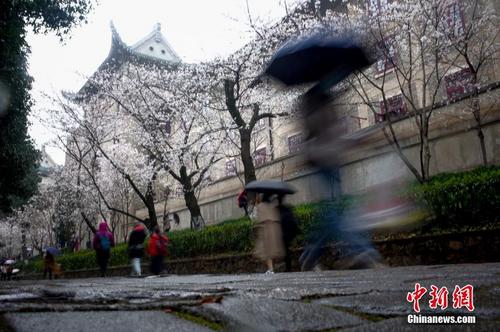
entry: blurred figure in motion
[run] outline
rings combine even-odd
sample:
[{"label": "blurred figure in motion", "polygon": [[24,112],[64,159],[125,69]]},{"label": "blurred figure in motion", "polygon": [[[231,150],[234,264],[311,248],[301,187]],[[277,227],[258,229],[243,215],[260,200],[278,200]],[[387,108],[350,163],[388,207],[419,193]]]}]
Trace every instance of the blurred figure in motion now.
[{"label": "blurred figure in motion", "polygon": [[280,222],[280,214],[278,208],[278,204],[277,195],[268,193],[264,193],[259,197],[258,195],[256,202],[257,226],[256,224],[257,233],[254,253],[256,257],[265,262],[267,266],[266,274],[274,274],[274,269],[273,260],[282,258],[284,255],[284,247],[281,227]]},{"label": "blurred figure in motion", "polygon": [[49,280],[52,279],[53,271],[54,271],[55,259],[53,255],[48,251],[46,251],[43,262],[44,262],[44,267],[43,278],[45,279],[47,276],[48,275]]},{"label": "blurred figure in motion", "polygon": [[156,226],[151,236],[149,241],[148,252],[151,258],[151,263],[150,268],[151,272],[155,275],[160,275],[163,270],[163,262],[164,258],[168,255],[167,247],[168,243],[168,238],[164,235],[161,234],[161,230],[159,226]]},{"label": "blurred figure in motion", "polygon": [[0,280],[8,280],[7,275],[8,277],[8,273],[9,267],[7,264],[4,263],[8,260],[3,258],[0,267]]},{"label": "blurred figure in motion", "polygon": [[[325,192],[333,191],[334,198],[338,201],[341,195],[340,168],[346,159],[345,155],[353,148],[360,144],[359,139],[345,138],[345,129],[340,118],[339,110],[332,107],[334,96],[330,90],[356,70],[361,70],[372,63],[352,31],[344,31],[341,35],[335,32],[337,27],[325,27],[309,35],[298,36],[287,41],[274,55],[265,71],[266,74],[289,86],[311,83],[316,84],[301,97],[299,107],[303,114],[305,128],[307,132],[305,148],[306,158],[312,166],[317,168]],[[335,204],[330,204],[309,236],[305,250],[300,259],[303,271],[315,268],[324,247],[335,238],[348,243],[350,249],[347,255],[351,261],[358,261],[367,267],[375,264],[381,259],[367,235],[349,226],[356,215],[355,210],[344,212]]]},{"label": "blurred figure in motion", "polygon": [[[334,239],[347,243],[349,250],[343,258],[346,263],[341,267],[372,267],[377,265],[380,260],[380,255],[373,246],[369,237],[366,233],[352,227],[353,220],[357,218],[356,207],[342,212],[339,202],[342,193],[339,169],[345,159],[346,153],[360,144],[360,139],[350,139],[344,136],[345,130],[340,120],[340,111],[332,106],[333,96],[328,89],[324,90],[322,85],[318,84],[304,95],[300,105],[304,115],[304,121],[307,132],[305,155],[311,165],[317,167],[324,193],[333,190],[333,196],[336,202],[329,205],[323,213],[321,219],[308,237],[306,246],[300,260],[303,270],[310,270],[316,267],[326,245]],[[345,66],[343,70],[350,71],[349,67]],[[340,77],[346,76],[343,72]]]},{"label": "blurred figure in motion", "polygon": [[99,225],[98,231],[94,236],[92,245],[96,252],[96,257],[97,263],[100,269],[101,275],[103,277],[105,277],[110,256],[111,248],[115,246],[114,238],[112,234],[109,230],[107,223],[103,220]]},{"label": "blurred figure in motion", "polygon": [[11,280],[14,268],[15,263],[16,265],[16,261],[14,258],[10,258],[5,260],[4,261],[1,267],[2,274],[1,272],[2,280]]},{"label": "blurred figure in motion", "polygon": [[137,222],[134,227],[129,237],[128,245],[128,249],[129,257],[131,261],[133,271],[133,275],[137,276],[141,276],[141,259],[144,253],[144,241],[146,237],[146,233],[145,228],[143,224],[139,222]]}]

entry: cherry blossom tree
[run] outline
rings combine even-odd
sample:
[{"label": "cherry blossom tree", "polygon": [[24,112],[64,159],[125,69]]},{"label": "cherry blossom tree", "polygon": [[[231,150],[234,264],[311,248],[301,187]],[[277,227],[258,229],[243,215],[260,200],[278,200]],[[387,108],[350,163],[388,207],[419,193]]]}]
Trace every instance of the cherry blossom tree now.
[{"label": "cherry blossom tree", "polygon": [[33,249],[38,251],[38,253],[42,253],[43,249],[49,246],[56,246],[56,226],[55,211],[59,196],[54,187],[50,187],[45,189],[30,199],[30,201],[16,212],[16,217],[21,227],[21,229],[27,238],[26,242],[30,244]]},{"label": "cherry blossom tree", "polygon": [[[388,141],[408,168],[421,183],[429,180],[431,153],[429,135],[431,119],[435,110],[446,104],[443,96],[445,79],[456,65],[458,58],[457,54],[449,56],[445,62],[443,58],[448,51],[448,44],[442,33],[443,26],[447,26],[448,14],[448,7],[453,0],[439,1],[435,0],[415,1],[408,0],[395,2],[379,1],[370,2],[365,10],[359,13],[356,19],[367,24],[361,26],[360,35],[365,37],[365,41],[377,56],[375,64],[369,69],[356,74],[350,82],[350,86],[360,99],[362,103],[372,111],[376,122],[381,122],[383,132]],[[413,120],[408,124],[414,124],[418,140],[419,152],[418,165],[414,165],[403,150],[402,138],[407,138],[408,131],[397,127],[397,119],[408,117]]]},{"label": "cherry blossom tree", "polygon": [[14,212],[13,214],[7,215],[0,219],[0,255],[3,257],[13,258],[21,254],[22,250],[22,231],[20,226],[17,222]]},{"label": "cherry blossom tree", "polygon": [[135,124],[133,141],[158,167],[182,187],[184,199],[191,216],[191,223],[194,228],[203,227],[204,223],[196,193],[209,182],[210,168],[223,157],[220,151],[224,138],[224,133],[212,110],[208,105],[208,95],[203,84],[206,80],[206,72],[200,70],[201,66],[180,64],[175,67],[153,67],[143,64],[131,62],[123,65],[119,71],[110,75],[113,79],[101,81],[98,86],[101,94],[115,103],[121,115],[128,118]]},{"label": "cherry blossom tree", "polygon": [[[123,116],[112,100],[101,95],[95,94],[86,96],[84,103],[78,96],[66,94],[54,100],[58,108],[54,110],[53,125],[60,132],[59,143],[66,153],[68,160],[67,165],[75,174],[76,185],[78,194],[82,195],[86,194],[97,202],[97,212],[102,218],[107,219],[106,212],[116,212],[135,220],[143,222],[150,228],[154,227],[157,223],[154,201],[153,184],[160,169],[157,163],[153,162],[133,140],[137,128],[130,118]],[[148,219],[140,219],[131,211],[122,209],[121,204],[116,202],[116,189],[113,185],[118,175],[128,184],[136,199],[148,209]],[[95,233],[95,224],[89,215],[81,214],[91,230]]]},{"label": "cherry blossom tree", "polygon": [[[447,4],[447,22],[442,22],[441,29],[442,36],[447,40],[450,51],[443,54],[444,60],[454,63],[458,70],[455,75],[462,81],[464,91],[470,97],[467,106],[467,110],[474,120],[479,141],[482,161],[484,165],[488,164],[483,128],[484,111],[481,111],[480,94],[491,88],[492,77],[490,73],[495,71],[495,62],[498,58],[500,49],[498,24],[500,24],[500,18],[497,13],[492,2],[474,0],[465,2],[459,1],[454,1]],[[453,58],[458,53],[459,61],[454,62]]]}]

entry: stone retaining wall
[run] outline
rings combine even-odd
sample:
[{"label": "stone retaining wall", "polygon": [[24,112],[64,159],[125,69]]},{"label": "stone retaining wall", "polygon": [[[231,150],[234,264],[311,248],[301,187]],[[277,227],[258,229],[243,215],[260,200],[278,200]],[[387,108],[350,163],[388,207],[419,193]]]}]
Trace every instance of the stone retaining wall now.
[{"label": "stone retaining wall", "polygon": [[[457,233],[388,240],[374,241],[383,256],[386,264],[392,266],[421,265],[492,262],[500,261],[500,229],[493,230]],[[169,274],[230,274],[264,272],[266,268],[264,264],[256,259],[249,253],[243,254],[230,254],[213,257],[205,257],[171,260],[167,260],[167,269]],[[321,263],[325,268],[334,268],[340,252],[347,248],[335,246],[334,247],[325,248],[326,253],[323,257]],[[97,268],[90,270],[66,271],[64,278],[83,278],[100,276]],[[130,266],[112,267],[108,272],[108,276],[125,276],[130,274]],[[297,271],[301,270],[298,262],[302,249],[295,249],[292,253],[292,270]],[[41,274],[24,275],[24,279],[41,279]],[[276,271],[281,271],[285,268],[282,263],[277,263]],[[148,267],[147,262],[143,267],[143,271],[147,273]]]}]

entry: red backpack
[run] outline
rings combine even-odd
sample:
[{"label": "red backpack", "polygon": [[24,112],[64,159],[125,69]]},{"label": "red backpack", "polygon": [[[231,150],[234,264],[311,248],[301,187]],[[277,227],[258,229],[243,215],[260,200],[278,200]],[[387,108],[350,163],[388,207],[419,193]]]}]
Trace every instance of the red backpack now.
[{"label": "red backpack", "polygon": [[168,252],[167,248],[168,242],[168,238],[164,236],[159,236],[159,239],[158,239],[156,244],[157,248],[156,248],[159,255],[164,256],[168,256]]}]

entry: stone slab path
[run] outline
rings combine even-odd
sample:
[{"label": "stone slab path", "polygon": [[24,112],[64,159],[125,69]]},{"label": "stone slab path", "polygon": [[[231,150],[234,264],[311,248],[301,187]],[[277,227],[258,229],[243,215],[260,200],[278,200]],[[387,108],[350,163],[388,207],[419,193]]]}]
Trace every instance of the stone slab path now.
[{"label": "stone slab path", "polygon": [[[424,331],[500,331],[500,263],[420,266],[360,270],[293,273],[225,275],[173,275],[154,278],[109,278],[0,282],[0,331],[201,331],[214,330],[237,331]],[[412,304],[407,301],[407,293],[415,290],[415,282],[428,289],[420,301],[420,315],[476,316],[476,324],[431,325],[407,323],[408,315],[414,314]],[[475,309],[471,312],[465,308],[453,308],[453,291],[456,285],[462,287],[469,284],[474,286],[473,302]],[[429,308],[431,286],[447,287],[449,304],[445,310]]]}]

